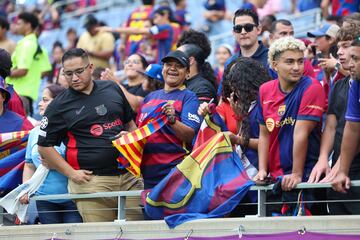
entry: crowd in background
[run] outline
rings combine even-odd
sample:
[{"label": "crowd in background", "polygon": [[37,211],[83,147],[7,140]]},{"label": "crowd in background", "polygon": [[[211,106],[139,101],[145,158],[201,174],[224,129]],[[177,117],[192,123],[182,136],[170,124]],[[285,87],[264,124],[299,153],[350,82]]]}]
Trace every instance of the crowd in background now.
[{"label": "crowd in background", "polygon": [[[194,30],[185,0],[163,1],[143,0],[141,5],[132,11],[126,22],[116,28],[109,27],[93,14],[88,14],[82,27],[86,30],[78,37],[76,28],[67,30],[67,42],[55,42],[50,53],[38,42],[41,32],[61,27],[61,14],[81,8],[96,5],[96,1],[81,1],[56,9],[51,1],[29,1],[21,12],[13,1],[4,1],[0,9],[0,49],[0,80],[1,103],[0,110],[0,133],[32,129],[26,155],[23,180],[29,180],[41,162],[53,170],[37,194],[74,193],[150,189],[160,182],[192,149],[193,140],[205,115],[212,112],[212,104],[227,126],[232,144],[244,160],[249,177],[259,182],[272,180],[282,176],[281,189],[285,192],[292,191],[299,182],[332,182],[334,190],[307,191],[307,200],[360,199],[359,189],[349,185],[349,180],[360,180],[358,147],[360,142],[359,112],[360,50],[360,1],[292,0],[291,11],[297,14],[313,8],[321,8],[324,24],[319,28],[308,32],[306,38],[294,39],[294,24],[286,19],[277,19],[276,14],[284,10],[280,0],[245,0],[236,11],[227,10],[225,0],[208,0],[203,3],[205,23]],[[120,133],[130,132],[149,123],[151,115],[160,103],[165,103],[161,111],[167,116],[168,124],[150,137],[145,145],[141,166],[142,178],[136,178],[123,168],[118,167],[116,150],[109,139]],[[112,221],[116,216],[116,212],[99,211],[95,214],[87,209],[117,208],[116,199],[69,201],[40,201],[36,203],[41,223]],[[313,214],[360,214],[360,205],[355,202],[313,204],[306,209]],[[217,21],[231,21],[233,34],[234,44],[224,43],[213,49],[207,35]],[[254,213],[254,209],[239,209],[233,211],[232,216],[241,216]],[[270,201],[286,201],[289,194],[268,195]],[[267,214],[286,214],[286,210],[278,206],[269,208]],[[128,214],[130,219],[150,218],[140,212],[135,211]],[[130,197],[126,206],[139,206],[140,199]],[[54,213],[40,214],[49,211],[60,211],[73,213],[59,217]],[[22,37],[16,42],[7,36],[8,31]],[[212,65],[207,60],[213,50],[216,62]],[[20,202],[28,205],[30,196],[24,195]],[[257,201],[250,194],[244,201]]]}]

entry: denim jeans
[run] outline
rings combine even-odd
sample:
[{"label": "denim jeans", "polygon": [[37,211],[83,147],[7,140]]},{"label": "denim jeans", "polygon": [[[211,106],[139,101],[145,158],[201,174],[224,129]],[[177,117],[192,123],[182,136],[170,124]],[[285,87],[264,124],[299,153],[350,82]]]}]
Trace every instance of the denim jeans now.
[{"label": "denim jeans", "polygon": [[83,222],[83,221],[76,207],[76,204],[72,201],[68,201],[61,203],[56,203],[48,201],[44,201],[40,200],[35,202],[37,203],[36,204],[39,216],[40,222],[43,224],[69,223],[76,223]]}]

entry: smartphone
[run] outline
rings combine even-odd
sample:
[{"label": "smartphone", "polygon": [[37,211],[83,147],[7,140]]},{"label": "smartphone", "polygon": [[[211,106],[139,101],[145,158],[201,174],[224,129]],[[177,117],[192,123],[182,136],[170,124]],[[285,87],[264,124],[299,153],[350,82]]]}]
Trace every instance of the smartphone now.
[{"label": "smartphone", "polygon": [[323,53],[319,52],[316,54],[316,59],[323,58],[324,58],[324,57]]}]

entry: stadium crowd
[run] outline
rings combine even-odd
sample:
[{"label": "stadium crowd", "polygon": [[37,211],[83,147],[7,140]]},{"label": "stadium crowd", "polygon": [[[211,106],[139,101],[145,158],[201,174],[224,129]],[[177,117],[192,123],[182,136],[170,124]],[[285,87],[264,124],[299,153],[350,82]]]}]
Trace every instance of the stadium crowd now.
[{"label": "stadium crowd", "polygon": [[[280,192],[268,192],[267,200],[276,202],[296,199],[299,193],[293,189],[301,182],[318,183],[332,183],[333,190],[306,190],[306,200],[321,202],[308,205],[307,212],[316,215],[335,215],[360,214],[360,202],[333,202],[326,204],[323,200],[360,200],[360,188],[350,186],[350,180],[360,180],[360,1],[315,0],[311,1],[292,0],[292,12],[301,12],[312,8],[321,7],[325,24],[307,33],[307,38],[295,39],[293,23],[286,19],[277,19],[276,14],[281,11],[281,0],[247,0],[234,12],[229,11],[222,0],[203,1],[205,24],[195,31],[188,15],[186,0],[175,0],[170,5],[168,1],[142,0],[141,6],[133,10],[128,19],[122,26],[111,28],[89,13],[84,24],[85,32],[78,37],[75,29],[69,29],[66,43],[56,42],[50,54],[37,40],[42,32],[61,27],[61,14],[80,7],[96,5],[96,1],[82,1],[55,10],[47,0],[34,10],[29,10],[28,6],[14,17],[14,1],[5,1],[1,9],[4,18],[0,16],[0,133],[31,130],[26,152],[23,182],[31,178],[40,163],[52,170],[36,194],[85,193],[150,189],[157,185],[166,175],[190,153],[203,118],[208,113],[217,112],[225,123],[234,148],[240,155],[249,177],[259,183],[273,182],[280,177]],[[90,222],[112,221],[117,217],[117,198],[88,199],[45,201],[36,202],[41,223]],[[150,116],[160,103],[167,118],[167,124],[149,137],[145,145],[141,163],[142,178],[136,178],[117,162],[119,153],[110,140],[148,124],[151,120]],[[214,23],[223,20],[232,21],[234,45],[222,44],[215,50],[216,63],[212,65],[207,60],[213,50],[207,34]],[[135,207],[141,204],[140,198],[127,198],[127,220],[150,219]],[[230,216],[242,216],[256,213],[251,207],[245,208],[238,206]],[[267,207],[267,215],[287,214],[282,205]],[[8,31],[23,37],[16,43],[6,36]],[[242,202],[255,202],[257,198],[249,194]],[[28,204],[31,197],[26,194],[20,200],[22,204]]]}]

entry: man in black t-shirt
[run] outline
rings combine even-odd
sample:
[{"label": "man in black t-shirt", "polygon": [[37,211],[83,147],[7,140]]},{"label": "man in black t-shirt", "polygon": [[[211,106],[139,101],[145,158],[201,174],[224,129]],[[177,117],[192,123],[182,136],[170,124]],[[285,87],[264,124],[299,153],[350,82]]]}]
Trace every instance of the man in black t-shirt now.
[{"label": "man in black t-shirt", "polygon": [[[317,163],[313,170],[309,179],[309,182],[318,182],[323,174],[327,176],[320,182],[331,182],[334,178],[339,170],[341,154],[340,152],[345,124],[345,115],[347,107],[349,87],[351,83],[350,77],[349,75],[344,78],[336,82],[330,94],[328,110],[326,120],[326,126],[321,141],[320,155]],[[345,202],[342,200],[360,199],[360,188],[356,187],[351,187],[346,194],[336,192],[331,189],[328,190],[327,198],[330,200],[335,200],[339,202],[332,202],[328,203],[329,213],[335,215],[339,215],[360,214],[360,202]],[[338,31],[337,38],[338,54],[340,63],[343,69],[348,71],[350,68],[350,62],[351,54],[350,50],[352,40],[360,35],[360,26],[352,25],[343,27]],[[360,180],[360,154],[357,154],[354,159],[350,168],[349,177],[353,180]],[[331,171],[328,163],[329,155],[333,152]]]},{"label": "man in black t-shirt", "polygon": [[[132,119],[134,113],[119,86],[111,81],[91,81],[91,74],[93,66],[89,61],[87,53],[81,49],[71,49],[64,54],[62,61],[64,75],[69,84],[69,88],[55,98],[48,107],[41,122],[39,141],[38,139],[39,152],[42,156],[46,156],[48,164],[69,178],[69,193],[88,193],[114,191],[139,190],[143,188],[142,180],[136,178],[124,169],[119,169],[116,159],[119,153],[112,144],[110,139],[122,131],[130,131],[135,130],[136,126]],[[97,198],[95,199],[82,199],[76,200],[77,207],[85,222],[96,222],[113,221],[117,215],[117,198]],[[62,141],[67,146],[65,159],[58,154],[54,148],[55,144],[59,146]],[[134,205],[138,204],[140,199],[127,199],[127,204]],[[142,211],[138,211],[139,217]]]}]

